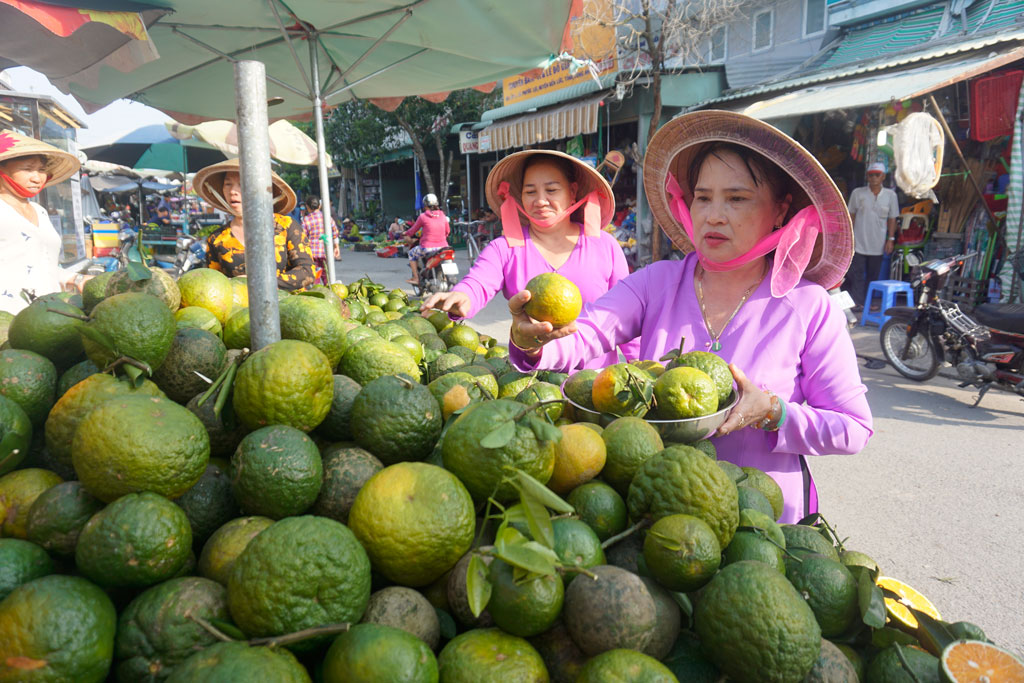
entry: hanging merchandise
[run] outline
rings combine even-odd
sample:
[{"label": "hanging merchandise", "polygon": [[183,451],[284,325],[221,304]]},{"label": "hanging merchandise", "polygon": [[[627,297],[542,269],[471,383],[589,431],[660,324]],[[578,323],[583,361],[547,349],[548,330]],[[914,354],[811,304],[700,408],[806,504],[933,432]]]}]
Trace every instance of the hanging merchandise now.
[{"label": "hanging merchandise", "polygon": [[853,160],[860,162],[864,160],[867,149],[868,127],[870,119],[866,112],[861,117],[860,122],[854,127],[853,136],[853,142],[851,148],[850,155]]},{"label": "hanging merchandise", "polygon": [[942,166],[945,137],[939,122],[927,113],[909,113],[900,123],[888,126],[885,131],[894,138],[892,146],[894,151],[896,168],[895,179],[899,188],[909,195],[917,199],[929,199],[939,201],[932,189],[938,182]]}]

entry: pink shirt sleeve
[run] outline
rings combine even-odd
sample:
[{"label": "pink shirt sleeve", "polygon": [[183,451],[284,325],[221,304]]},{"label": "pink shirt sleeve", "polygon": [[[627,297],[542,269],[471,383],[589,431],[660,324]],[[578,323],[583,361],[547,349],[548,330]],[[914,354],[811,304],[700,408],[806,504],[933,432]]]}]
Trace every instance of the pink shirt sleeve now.
[{"label": "pink shirt sleeve", "polygon": [[495,239],[484,248],[464,278],[454,286],[452,290],[464,293],[470,298],[470,311],[467,317],[471,317],[485,307],[497,292],[501,290],[505,280],[504,265],[509,256],[508,252],[509,248],[504,239]]},{"label": "pink shirt sleeve", "polygon": [[[612,274],[609,283],[609,288],[613,287],[620,281],[624,279],[630,274],[628,265],[622,249],[617,240],[614,240],[612,250]],[[619,349],[628,361],[639,359],[640,349],[640,342],[639,338],[636,338],[624,344],[619,344]]]}]

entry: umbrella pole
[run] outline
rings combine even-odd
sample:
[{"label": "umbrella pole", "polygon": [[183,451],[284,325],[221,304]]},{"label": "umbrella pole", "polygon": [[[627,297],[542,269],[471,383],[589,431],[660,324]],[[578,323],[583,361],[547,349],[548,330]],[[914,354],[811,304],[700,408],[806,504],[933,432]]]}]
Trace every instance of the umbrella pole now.
[{"label": "umbrella pole", "polygon": [[323,102],[321,96],[318,61],[316,51],[317,40],[310,40],[309,44],[311,68],[311,77],[313,92],[313,110],[316,134],[319,179],[320,181],[321,209],[325,234],[329,237],[325,255],[329,284],[336,281],[335,265],[333,247],[336,237],[331,216],[330,205],[329,185],[327,172],[325,138],[323,120]]},{"label": "umbrella pole", "polygon": [[246,268],[252,346],[257,350],[281,339],[278,309],[276,267],[274,249],[274,218],[270,192],[266,191],[272,187],[266,96],[265,64],[257,61],[237,61],[234,67],[239,155],[242,189]]}]

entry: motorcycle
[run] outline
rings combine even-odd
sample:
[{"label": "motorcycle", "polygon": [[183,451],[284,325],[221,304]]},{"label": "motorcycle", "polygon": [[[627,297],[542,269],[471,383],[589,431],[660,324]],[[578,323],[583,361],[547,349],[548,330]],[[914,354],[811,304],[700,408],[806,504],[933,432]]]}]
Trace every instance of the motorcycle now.
[{"label": "motorcycle", "polygon": [[898,306],[887,309],[884,313],[890,317],[880,330],[881,347],[886,358],[901,375],[915,381],[927,381],[936,375],[942,362],[952,365],[962,381],[959,387],[976,386],[980,390],[972,407],[976,407],[992,386],[1001,385],[1024,397],[1024,304],[985,303],[977,306],[969,316],[958,304],[944,300],[939,295],[950,273],[961,266],[972,255],[968,254],[928,262],[919,266],[912,282],[918,303],[916,307]]},{"label": "motorcycle", "polygon": [[432,293],[449,291],[456,282],[459,271],[454,258],[454,250],[447,247],[419,259],[418,282],[412,285],[416,296],[424,296]]},{"label": "motorcycle", "polygon": [[176,251],[174,263],[174,274],[178,276],[206,262],[208,250],[207,242],[203,239],[199,239],[192,235],[182,235],[176,239]]}]

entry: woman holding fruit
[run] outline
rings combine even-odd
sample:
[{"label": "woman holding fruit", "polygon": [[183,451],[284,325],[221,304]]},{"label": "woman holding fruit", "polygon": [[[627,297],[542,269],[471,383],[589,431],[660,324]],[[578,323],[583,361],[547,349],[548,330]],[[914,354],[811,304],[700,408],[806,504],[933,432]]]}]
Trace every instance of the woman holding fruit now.
[{"label": "woman holding fruit", "polygon": [[[486,195],[491,209],[501,217],[503,235],[488,244],[465,277],[449,293],[437,293],[425,300],[421,308],[425,312],[437,307],[458,318],[470,318],[484,307],[501,290],[507,299],[524,288],[531,279],[543,273],[558,273],[578,286],[583,303],[595,301],[629,273],[625,258],[617,241],[601,228],[611,221],[614,205],[611,189],[604,177],[589,165],[567,154],[546,150],[527,150],[506,156],[492,170],[487,178]],[[617,345],[628,359],[636,359],[639,343],[631,338],[620,341],[601,353],[587,359],[584,365],[596,368],[618,362]]]},{"label": "woman holding fruit", "polygon": [[842,279],[853,253],[852,227],[843,199],[822,166],[796,142],[768,124],[733,112],[701,111],[679,117],[663,127],[651,140],[644,164],[644,185],[655,217],[673,242],[688,255],[682,261],[659,261],[625,279],[597,301],[585,306],[580,318],[558,330],[523,313],[531,294],[526,290],[510,298],[512,361],[521,369],[546,368],[567,371],[584,366],[588,358],[605,354],[616,342],[641,337],[640,358],[657,360],[684,340],[683,349],[715,352],[729,363],[741,397],[714,440],[721,459],[767,471],[781,487],[786,501],[781,521],[792,523],[817,509],[817,494],[804,456],[858,453],[872,434],[871,416],[843,312],[832,305],[826,290]]}]

